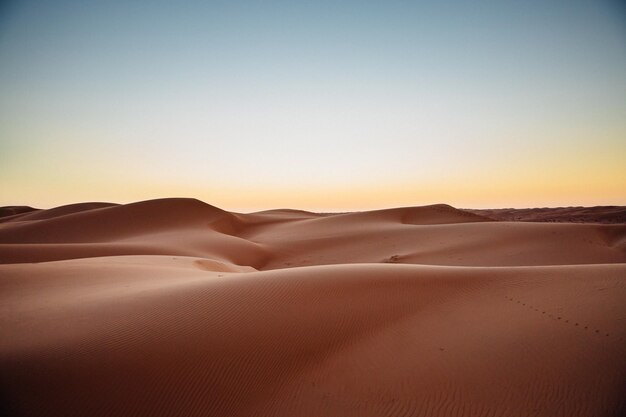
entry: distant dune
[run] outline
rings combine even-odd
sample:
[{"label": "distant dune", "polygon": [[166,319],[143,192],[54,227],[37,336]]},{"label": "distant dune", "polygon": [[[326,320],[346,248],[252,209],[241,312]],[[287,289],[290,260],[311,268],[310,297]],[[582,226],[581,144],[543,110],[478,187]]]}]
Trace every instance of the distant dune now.
[{"label": "distant dune", "polygon": [[605,223],[609,224],[622,223],[626,223],[626,207],[622,206],[598,206],[596,207],[567,207],[555,208],[499,209],[487,209],[483,210],[471,209],[466,209],[466,211],[491,218],[495,220],[518,221],[547,222],[566,222],[589,223]]},{"label": "distant dune", "polygon": [[128,204],[84,203],[43,210],[20,206],[0,208],[0,416],[488,416],[622,416],[626,411],[626,226],[625,207],[533,209],[460,210],[444,204],[338,214],[321,214],[284,209],[245,214],[229,212],[194,199],[161,199]]}]

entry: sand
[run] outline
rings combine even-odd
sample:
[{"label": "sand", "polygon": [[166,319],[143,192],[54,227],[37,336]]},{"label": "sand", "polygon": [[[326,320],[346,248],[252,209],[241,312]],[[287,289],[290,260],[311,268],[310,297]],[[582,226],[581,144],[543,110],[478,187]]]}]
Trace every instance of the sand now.
[{"label": "sand", "polygon": [[[567,221],[571,213],[542,215],[551,222],[527,218],[501,220],[504,212],[460,210],[441,205],[337,214],[319,214],[293,210],[274,210],[248,214],[232,213],[193,199],[162,199],[129,204],[85,203],[44,210],[15,206],[0,213],[0,415],[17,416],[618,416],[626,412],[626,226],[614,220],[605,208],[577,210],[585,215],[584,223]],[[523,217],[508,210],[506,216]]]}]

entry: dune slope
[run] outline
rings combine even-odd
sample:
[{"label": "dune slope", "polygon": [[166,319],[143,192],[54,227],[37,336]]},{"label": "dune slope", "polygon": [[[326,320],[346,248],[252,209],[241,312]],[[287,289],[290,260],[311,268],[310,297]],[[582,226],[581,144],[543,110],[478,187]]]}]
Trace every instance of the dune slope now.
[{"label": "dune slope", "polygon": [[0,414],[14,416],[620,416],[626,409],[626,226],[622,224],[526,223],[499,221],[442,205],[326,215],[290,210],[276,210],[247,214],[231,213],[192,199],[164,199],[126,205],[86,204],[5,216],[0,229]]}]

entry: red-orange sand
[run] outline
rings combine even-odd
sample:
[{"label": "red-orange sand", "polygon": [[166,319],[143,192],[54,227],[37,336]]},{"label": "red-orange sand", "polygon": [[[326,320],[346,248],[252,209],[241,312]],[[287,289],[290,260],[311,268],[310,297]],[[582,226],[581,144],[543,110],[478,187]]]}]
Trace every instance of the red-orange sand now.
[{"label": "red-orange sand", "polygon": [[[469,212],[442,205],[325,215],[293,210],[274,210],[249,214],[231,213],[192,199],[164,199],[125,205],[91,203],[41,210],[19,207],[4,208],[0,223],[0,414],[4,416],[426,416],[619,416],[626,411],[626,225],[606,220],[624,214],[624,209],[585,209],[585,223],[572,223],[554,213],[546,215],[550,223],[497,220],[497,212]],[[499,216],[529,216],[508,211]]]}]

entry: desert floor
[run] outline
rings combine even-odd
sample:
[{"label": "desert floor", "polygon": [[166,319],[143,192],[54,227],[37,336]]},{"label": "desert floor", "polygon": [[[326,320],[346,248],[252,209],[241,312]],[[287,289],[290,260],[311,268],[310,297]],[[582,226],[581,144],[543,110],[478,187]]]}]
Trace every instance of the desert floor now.
[{"label": "desert floor", "polygon": [[440,205],[337,214],[321,214],[285,209],[243,214],[228,212],[193,199],[161,199],[129,204],[84,203],[44,210],[16,207],[0,208],[0,415],[13,416],[480,416],[621,416],[626,410],[626,209],[617,207],[516,210],[462,210]]}]

